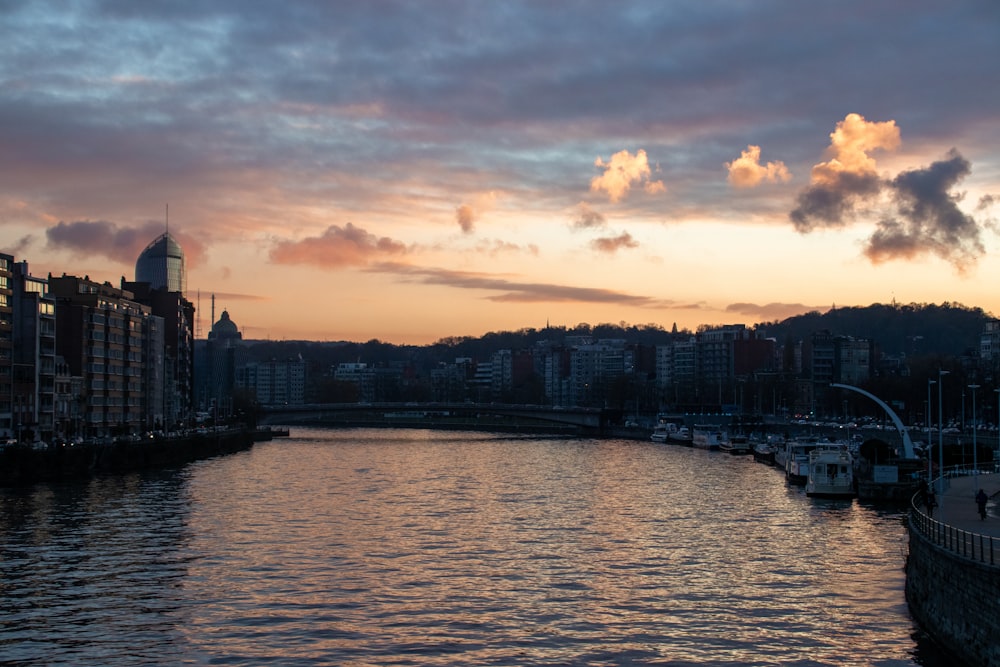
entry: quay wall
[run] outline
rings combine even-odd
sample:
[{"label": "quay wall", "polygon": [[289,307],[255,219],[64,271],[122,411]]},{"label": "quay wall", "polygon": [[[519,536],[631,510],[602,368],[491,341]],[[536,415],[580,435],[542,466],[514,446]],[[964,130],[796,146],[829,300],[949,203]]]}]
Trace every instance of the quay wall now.
[{"label": "quay wall", "polygon": [[906,563],[906,598],[912,616],[925,631],[950,652],[970,665],[1000,666],[1000,644],[995,639],[1000,636],[1000,567],[961,556],[936,544],[918,528],[911,512],[909,527],[909,553]]},{"label": "quay wall", "polygon": [[181,465],[197,460],[249,449],[256,439],[253,431],[232,430],[222,432],[196,433],[174,438],[151,439],[108,443],[88,443],[69,446],[51,446],[41,449],[11,445],[0,450],[0,485],[9,486],[87,478],[95,474],[124,472]]}]

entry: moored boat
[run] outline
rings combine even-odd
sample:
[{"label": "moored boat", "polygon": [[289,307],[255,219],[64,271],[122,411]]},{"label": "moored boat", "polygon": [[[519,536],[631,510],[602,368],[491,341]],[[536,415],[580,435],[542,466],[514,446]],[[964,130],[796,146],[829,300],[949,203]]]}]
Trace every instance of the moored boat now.
[{"label": "moored boat", "polygon": [[685,426],[679,426],[676,430],[668,435],[668,441],[672,443],[687,446],[692,446],[692,438],[691,431]]},{"label": "moored boat", "polygon": [[723,442],[728,439],[725,432],[715,425],[695,425],[693,429],[692,438],[692,446],[698,448],[712,450],[719,450]]},{"label": "moored boat", "polygon": [[769,465],[775,465],[775,450],[771,443],[765,441],[756,443],[751,450],[755,461]]},{"label": "moored boat", "polygon": [[817,447],[808,453],[808,470],[805,491],[808,496],[833,498],[838,497],[852,497],[856,494],[854,486],[853,471],[853,458],[846,445],[830,444]]},{"label": "moored boat", "polygon": [[808,479],[809,453],[820,445],[816,440],[790,440],[785,443],[784,458],[784,467],[786,479],[789,483],[799,486],[804,486]]},{"label": "moored boat", "polygon": [[675,424],[671,423],[665,423],[661,422],[656,424],[651,435],[650,440],[657,443],[666,443],[671,433],[676,432],[677,428]]},{"label": "moored boat", "polygon": [[720,450],[728,453],[732,455],[749,455],[752,451],[748,436],[742,435],[736,435],[727,439],[720,444]]}]

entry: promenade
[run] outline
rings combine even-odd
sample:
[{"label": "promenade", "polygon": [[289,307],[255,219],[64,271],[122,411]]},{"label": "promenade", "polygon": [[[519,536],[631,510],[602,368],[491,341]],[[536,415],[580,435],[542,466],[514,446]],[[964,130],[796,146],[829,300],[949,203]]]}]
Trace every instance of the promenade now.
[{"label": "promenade", "polygon": [[[944,493],[938,496],[939,506],[934,510],[932,519],[965,531],[1000,538],[1000,473],[982,473],[978,475],[946,478]],[[987,517],[985,521],[980,518],[974,497],[979,487],[985,490],[990,500],[987,504]]]}]

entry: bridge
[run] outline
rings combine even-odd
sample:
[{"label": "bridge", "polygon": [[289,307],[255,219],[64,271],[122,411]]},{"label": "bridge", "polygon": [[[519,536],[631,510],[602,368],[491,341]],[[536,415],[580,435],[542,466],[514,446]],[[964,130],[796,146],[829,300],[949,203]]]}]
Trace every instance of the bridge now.
[{"label": "bridge", "polygon": [[438,428],[487,428],[527,430],[534,428],[545,431],[599,433],[608,425],[610,411],[598,408],[502,404],[495,403],[382,402],[378,403],[345,403],[262,406],[260,424],[305,425],[337,425],[422,426]]}]

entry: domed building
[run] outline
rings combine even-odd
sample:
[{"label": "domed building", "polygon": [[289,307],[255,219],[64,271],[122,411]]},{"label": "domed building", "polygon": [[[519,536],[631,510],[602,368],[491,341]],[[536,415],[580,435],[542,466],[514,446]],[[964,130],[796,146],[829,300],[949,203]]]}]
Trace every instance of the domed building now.
[{"label": "domed building", "polygon": [[138,257],[135,267],[135,281],[149,283],[152,289],[158,289],[184,294],[186,286],[186,277],[184,253],[179,243],[169,233],[165,232],[149,244]]},{"label": "domed building", "polygon": [[[231,318],[228,311],[224,310],[218,321],[214,322],[206,340],[195,342],[196,404],[203,411],[214,411],[214,417],[221,418],[231,415],[233,408],[233,394],[236,383],[237,368],[246,363],[246,352],[242,345],[242,335],[237,325]],[[213,317],[215,299],[213,294],[212,301]]]},{"label": "domed building", "polygon": [[219,321],[214,323],[211,331],[208,335],[209,340],[225,341],[228,340],[241,340],[242,336],[235,322],[233,322],[227,310],[224,310],[221,315]]}]

